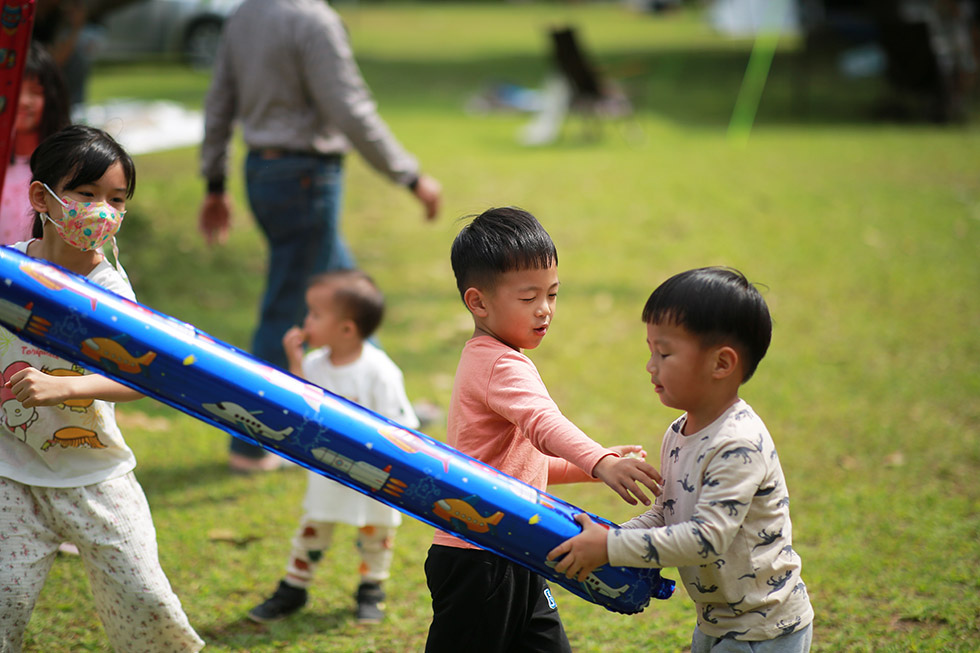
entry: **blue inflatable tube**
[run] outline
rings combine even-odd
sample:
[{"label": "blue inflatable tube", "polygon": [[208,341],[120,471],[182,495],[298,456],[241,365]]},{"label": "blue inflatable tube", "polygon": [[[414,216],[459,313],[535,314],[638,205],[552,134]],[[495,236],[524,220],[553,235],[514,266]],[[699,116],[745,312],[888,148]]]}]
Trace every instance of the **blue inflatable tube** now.
[{"label": "blue inflatable tube", "polygon": [[[23,339],[82,366],[105,375],[188,414],[381,501],[413,517],[522,565],[584,598],[617,613],[640,613],[652,598],[669,599],[675,582],[661,578],[657,569],[602,566],[581,583],[555,573],[545,555],[558,544],[582,531],[573,516],[584,511],[461,453],[451,447],[273,367],[178,320],[111,293],[71,272],[0,246],[0,322]],[[593,514],[593,519],[613,529],[618,526]]]}]

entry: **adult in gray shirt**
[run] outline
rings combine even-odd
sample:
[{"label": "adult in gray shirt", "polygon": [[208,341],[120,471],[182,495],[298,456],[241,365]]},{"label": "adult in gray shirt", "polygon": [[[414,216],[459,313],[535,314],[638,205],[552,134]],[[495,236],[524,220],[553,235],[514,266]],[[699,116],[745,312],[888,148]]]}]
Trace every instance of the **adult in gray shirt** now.
[{"label": "adult in gray shirt", "polygon": [[[207,182],[207,192],[200,211],[200,228],[208,243],[224,242],[231,220],[231,203],[225,191],[228,148],[235,122],[240,120],[248,152],[244,168],[249,205],[269,244],[269,267],[259,324],[253,336],[252,354],[282,368],[287,367],[281,340],[288,328],[300,322],[305,311],[304,292],[308,278],[319,271],[354,267],[354,261],[339,234],[339,215],[342,199],[344,154],[352,147],[378,172],[410,190],[423,206],[426,220],[435,219],[441,200],[440,182],[420,172],[418,161],[399,144],[383,120],[355,62],[346,31],[338,14],[322,0],[246,0],[226,22],[205,105],[205,134],[201,154],[202,173]],[[280,459],[240,440],[232,438],[230,465],[236,471],[259,471],[277,468]]]}]

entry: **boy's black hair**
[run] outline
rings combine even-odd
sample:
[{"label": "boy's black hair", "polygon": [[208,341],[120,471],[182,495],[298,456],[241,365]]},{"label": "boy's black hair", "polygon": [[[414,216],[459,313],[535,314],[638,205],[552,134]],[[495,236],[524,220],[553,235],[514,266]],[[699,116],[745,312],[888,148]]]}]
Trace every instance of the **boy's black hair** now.
[{"label": "boy's black hair", "polygon": [[451,263],[461,298],[469,287],[493,289],[499,275],[510,271],[547,268],[558,262],[557,252],[551,237],[531,213],[515,207],[489,208],[464,226],[453,242],[451,250]]},{"label": "boy's black hair", "polygon": [[642,313],[643,322],[650,324],[672,324],[683,328],[698,338],[705,348],[727,343],[737,348],[744,364],[743,383],[751,377],[767,351],[771,340],[772,327],[771,318],[765,301],[759,292],[741,272],[730,268],[706,267],[679,273],[661,284],[648,299]]},{"label": "boy's black hair", "polygon": [[337,307],[345,317],[353,321],[362,339],[368,339],[380,325],[384,315],[385,303],[383,294],[370,276],[359,270],[335,270],[313,276],[309,281],[308,286],[327,285],[334,289],[333,298]]},{"label": "boy's black hair", "polygon": [[[113,164],[118,162],[122,165],[126,182],[126,197],[131,198],[134,192],[136,180],[135,166],[132,159],[122,146],[103,130],[85,125],[75,124],[60,130],[42,141],[31,155],[30,164],[33,181],[43,182],[56,192],[63,181],[65,191],[98,181]],[[32,237],[38,238],[43,235],[42,222],[36,211]]]}]

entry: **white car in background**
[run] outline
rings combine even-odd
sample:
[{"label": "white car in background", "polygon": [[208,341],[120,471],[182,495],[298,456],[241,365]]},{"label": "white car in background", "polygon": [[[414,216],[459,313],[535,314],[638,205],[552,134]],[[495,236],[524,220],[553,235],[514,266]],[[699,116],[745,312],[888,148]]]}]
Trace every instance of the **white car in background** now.
[{"label": "white car in background", "polygon": [[225,19],[241,4],[242,0],[136,0],[116,9],[109,11],[99,18],[96,28],[98,44],[94,52],[96,60],[121,60],[154,55],[177,55],[196,67],[209,67],[215,58]]}]

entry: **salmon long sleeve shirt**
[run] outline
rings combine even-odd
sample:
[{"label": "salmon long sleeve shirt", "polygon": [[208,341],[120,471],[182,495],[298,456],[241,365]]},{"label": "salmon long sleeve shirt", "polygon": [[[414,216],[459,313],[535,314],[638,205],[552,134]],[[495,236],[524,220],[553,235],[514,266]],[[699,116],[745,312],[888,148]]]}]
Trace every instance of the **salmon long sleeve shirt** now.
[{"label": "salmon long sleeve shirt", "polygon": [[[542,491],[550,484],[591,481],[593,468],[604,457],[617,454],[595,442],[564,416],[550,396],[534,364],[527,356],[490,336],[478,336],[465,343],[456,373],[448,415],[447,441],[452,447]],[[461,548],[479,548],[441,530],[436,530],[433,544]]]}]

